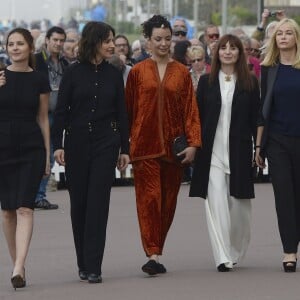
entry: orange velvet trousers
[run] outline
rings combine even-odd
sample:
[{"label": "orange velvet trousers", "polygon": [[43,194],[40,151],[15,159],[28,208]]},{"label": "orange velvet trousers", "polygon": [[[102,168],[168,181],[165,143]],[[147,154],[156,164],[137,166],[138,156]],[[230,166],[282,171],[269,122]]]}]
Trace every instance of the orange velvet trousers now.
[{"label": "orange velvet trousers", "polygon": [[150,256],[154,254],[161,255],[166,237],[169,229],[172,223],[175,212],[177,201],[177,197],[181,182],[182,176],[182,167],[177,164],[168,162],[158,158],[154,159],[149,159],[133,162],[134,179],[136,195],[137,211],[143,247],[147,256]]}]

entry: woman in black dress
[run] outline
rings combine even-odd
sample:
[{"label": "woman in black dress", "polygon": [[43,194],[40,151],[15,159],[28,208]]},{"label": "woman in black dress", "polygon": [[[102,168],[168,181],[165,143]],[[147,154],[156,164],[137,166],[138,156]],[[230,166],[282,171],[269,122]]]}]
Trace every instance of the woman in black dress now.
[{"label": "woman in black dress", "polygon": [[[114,51],[114,29],[107,24],[100,22],[89,22],[84,27],[79,45],[79,63],[75,63],[66,70],[61,81],[56,110],[54,116],[54,122],[52,130],[53,135],[54,157],[58,163],[65,166],[68,187],[71,205],[71,218],[80,280],[92,283],[102,283],[101,268],[106,236],[106,229],[109,207],[110,193],[115,171],[116,164],[121,171],[127,167],[129,160],[129,143],[128,124],[124,96],[124,85],[121,71],[110,64],[105,60],[111,57]],[[63,133],[65,129],[65,139],[63,144]]]},{"label": "woman in black dress", "polygon": [[26,285],[24,266],[32,234],[34,200],[43,174],[49,175],[50,171],[49,154],[49,133],[48,110],[48,101],[50,88],[46,77],[40,73],[33,70],[32,55],[34,49],[32,36],[28,30],[21,28],[16,28],[10,32],[7,39],[6,48],[12,64],[2,71],[0,77],[0,171],[2,175],[0,179],[0,198],[3,220],[3,228],[11,258],[14,264],[11,281],[14,288],[20,288]]}]

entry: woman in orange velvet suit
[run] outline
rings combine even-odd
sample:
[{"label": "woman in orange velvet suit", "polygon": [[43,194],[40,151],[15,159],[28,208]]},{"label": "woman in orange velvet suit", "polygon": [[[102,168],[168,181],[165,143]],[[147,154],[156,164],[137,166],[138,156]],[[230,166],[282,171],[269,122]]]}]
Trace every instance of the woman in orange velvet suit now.
[{"label": "woman in orange velvet suit", "polygon": [[[170,23],[163,16],[155,15],[143,24],[143,34],[149,42],[151,50],[151,57],[135,65],[129,73],[126,89],[126,98],[130,128],[130,154],[133,167],[137,207],[142,243],[146,254],[149,259],[147,263],[142,266],[142,270],[149,275],[153,275],[167,272],[165,267],[158,262],[158,256],[162,254],[164,243],[173,219],[182,176],[183,165],[191,163],[194,159],[196,148],[201,145],[200,134],[200,125],[199,114],[190,75],[185,66],[171,59],[169,55],[172,38],[172,31]],[[181,162],[172,153],[172,141],[181,134],[186,134],[188,147],[180,153],[184,158]]]}]

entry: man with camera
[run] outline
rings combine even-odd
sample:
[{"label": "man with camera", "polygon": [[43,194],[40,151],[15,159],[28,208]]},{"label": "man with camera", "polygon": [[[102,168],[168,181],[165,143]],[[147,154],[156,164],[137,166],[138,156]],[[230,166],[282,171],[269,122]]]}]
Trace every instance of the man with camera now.
[{"label": "man with camera", "polygon": [[262,14],[261,22],[260,23],[257,27],[255,31],[253,32],[252,37],[253,38],[259,41],[263,41],[265,37],[267,25],[270,17],[275,17],[277,21],[279,21],[284,18],[286,17],[284,10],[282,10],[270,11],[269,9],[265,8]]}]

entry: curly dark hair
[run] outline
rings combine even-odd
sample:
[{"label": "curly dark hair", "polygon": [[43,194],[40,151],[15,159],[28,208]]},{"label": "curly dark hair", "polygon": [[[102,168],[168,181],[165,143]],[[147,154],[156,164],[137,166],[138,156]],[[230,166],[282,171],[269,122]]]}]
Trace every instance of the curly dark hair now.
[{"label": "curly dark hair", "polygon": [[99,43],[101,44],[109,37],[110,31],[115,37],[115,31],[112,26],[106,23],[102,22],[90,21],[84,26],[79,44],[78,54],[78,58],[80,62],[90,62],[97,57],[97,50]]},{"label": "curly dark hair", "polygon": [[172,28],[170,23],[167,19],[167,18],[161,15],[153,15],[152,17],[140,25],[142,25],[142,32],[145,38],[149,38],[152,36],[152,32],[154,28],[168,28],[171,32],[172,35]]}]

